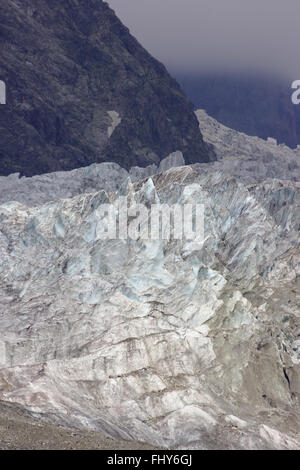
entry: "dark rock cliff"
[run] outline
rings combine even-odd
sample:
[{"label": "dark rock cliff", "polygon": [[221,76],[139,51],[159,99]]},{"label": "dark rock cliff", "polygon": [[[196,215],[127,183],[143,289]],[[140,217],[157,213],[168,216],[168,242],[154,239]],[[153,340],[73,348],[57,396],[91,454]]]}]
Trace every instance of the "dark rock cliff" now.
[{"label": "dark rock cliff", "polygon": [[[60,170],[67,170],[87,165],[93,162],[114,161],[126,168],[136,165],[143,166],[159,161],[174,150],[181,150],[187,163],[214,159],[213,151],[203,142],[191,104],[186,98],[176,81],[170,76],[163,65],[150,56],[118,19],[107,3],[100,0],[50,0],[3,0],[0,5],[0,78],[7,83],[7,105],[0,105],[0,174],[5,175],[15,172],[30,176],[36,174]],[[110,111],[121,120],[110,135],[108,130],[113,121]]]}]

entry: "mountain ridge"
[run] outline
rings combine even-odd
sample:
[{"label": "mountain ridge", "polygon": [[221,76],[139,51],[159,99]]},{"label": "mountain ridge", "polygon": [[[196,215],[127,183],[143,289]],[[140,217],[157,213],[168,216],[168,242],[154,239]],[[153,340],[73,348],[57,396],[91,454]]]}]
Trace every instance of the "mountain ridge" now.
[{"label": "mountain ridge", "polygon": [[226,126],[249,135],[264,138],[271,137],[276,139],[279,143],[283,143],[294,149],[300,143],[300,107],[293,104],[291,99],[293,91],[291,87],[293,79],[283,78],[274,76],[250,73],[249,76],[233,74],[215,74],[183,75],[179,72],[174,72],[174,76],[177,78],[183,89],[196,108],[205,109],[207,113],[219,122]]},{"label": "mountain ridge", "polygon": [[102,161],[113,161],[125,168],[155,164],[174,151],[182,151],[187,162],[208,161],[215,158],[212,149],[204,143],[198,131],[192,105],[184,95],[178,84],[167,72],[164,66],[152,57],[137,41],[115,15],[106,2],[99,0],[67,0],[63,3],[53,0],[50,5],[44,0],[7,1],[0,4],[0,15],[2,50],[0,58],[0,78],[6,82],[8,104],[1,106],[0,121],[0,175],[6,175],[17,172],[27,176],[61,170],[69,170]]}]

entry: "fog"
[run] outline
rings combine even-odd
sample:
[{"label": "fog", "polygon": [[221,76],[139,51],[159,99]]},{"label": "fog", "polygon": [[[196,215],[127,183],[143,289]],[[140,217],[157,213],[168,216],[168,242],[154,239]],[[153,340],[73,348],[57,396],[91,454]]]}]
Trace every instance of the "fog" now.
[{"label": "fog", "polygon": [[131,32],[149,52],[164,63],[170,70],[186,72],[236,72],[254,73],[261,72],[279,76],[281,75],[296,79],[300,78],[300,0],[108,0],[108,2]]}]

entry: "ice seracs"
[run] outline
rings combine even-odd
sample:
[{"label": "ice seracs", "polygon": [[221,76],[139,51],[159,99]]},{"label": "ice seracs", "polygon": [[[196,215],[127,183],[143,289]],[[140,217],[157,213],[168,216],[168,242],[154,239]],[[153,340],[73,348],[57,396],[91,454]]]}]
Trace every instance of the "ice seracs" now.
[{"label": "ice seracs", "polygon": [[266,449],[299,447],[299,394],[300,352],[297,341],[300,329],[299,306],[300,252],[298,246],[300,185],[290,181],[274,181],[248,185],[231,176],[217,172],[209,165],[206,171],[198,172],[189,167],[172,168],[142,181],[125,183],[120,190],[131,200],[146,203],[154,200],[164,204],[202,203],[205,207],[205,242],[199,249],[186,249],[187,240],[101,240],[97,235],[97,226],[102,223],[98,208],[102,203],[115,202],[120,194],[102,190],[29,207],[15,202],[4,203],[0,208],[0,330],[4,351],[0,374],[0,399],[20,403],[48,420],[101,430],[112,436],[146,441],[155,445],[190,449],[239,448]]},{"label": "ice seracs", "polygon": [[106,162],[68,171],[55,172],[47,174],[30,177],[21,177],[18,173],[10,175],[6,177],[0,177],[0,203],[11,201],[15,201],[30,206],[60,199],[69,198],[82,193],[90,193],[102,190],[110,192],[118,190],[125,184],[128,179],[134,182],[168,169],[172,167],[181,166],[185,164],[182,152],[176,151],[161,161],[160,166],[152,165],[144,168],[138,167],[133,167],[128,171],[113,162]]},{"label": "ice seracs", "polygon": [[210,164],[200,165],[196,164],[194,168],[199,168],[200,171],[204,171],[208,167],[213,167],[215,171],[219,170],[223,173],[230,174],[247,183],[252,183],[261,182],[269,178],[274,180],[274,178],[294,181],[300,181],[300,153],[299,148],[292,149],[283,144],[278,145],[275,139],[269,138],[267,141],[257,137],[253,137],[229,128],[221,124],[211,117],[203,110],[197,110],[196,113],[205,142],[212,144],[217,157],[217,161]]}]

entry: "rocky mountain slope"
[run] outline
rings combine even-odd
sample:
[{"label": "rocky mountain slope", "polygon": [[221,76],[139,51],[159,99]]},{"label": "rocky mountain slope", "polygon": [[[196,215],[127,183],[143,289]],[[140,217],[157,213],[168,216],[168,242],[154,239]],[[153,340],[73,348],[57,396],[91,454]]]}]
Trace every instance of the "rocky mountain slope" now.
[{"label": "rocky mountain slope", "polygon": [[63,2],[53,0],[50,5],[46,0],[6,0],[0,3],[1,53],[0,58],[0,79],[5,81],[7,92],[7,104],[0,107],[0,176],[18,172],[27,176],[61,170],[69,170],[88,165],[94,162],[113,161],[128,169],[132,166],[159,165],[160,160],[176,150],[182,151],[187,162],[206,161],[214,158],[212,151],[203,143],[192,108],[176,81],[170,77],[163,65],[150,56],[130,34],[106,3],[101,0],[67,0]]},{"label": "rocky mountain slope", "polygon": [[[49,420],[103,432],[112,437],[146,441],[155,446],[206,449],[299,449],[300,339],[300,264],[299,227],[300,185],[296,182],[275,179],[251,185],[216,170],[209,164],[204,172],[187,167],[175,168],[133,184],[129,180],[116,192],[100,191],[30,207],[14,202],[3,203],[0,208],[0,320],[1,342],[0,396],[2,400],[20,403],[33,412],[42,414]],[[109,202],[117,206],[118,195],[126,195],[131,202],[176,204],[201,203],[205,208],[205,240],[201,247],[192,245],[188,240],[104,240],[99,236],[105,220],[100,213],[101,204]]]}]

